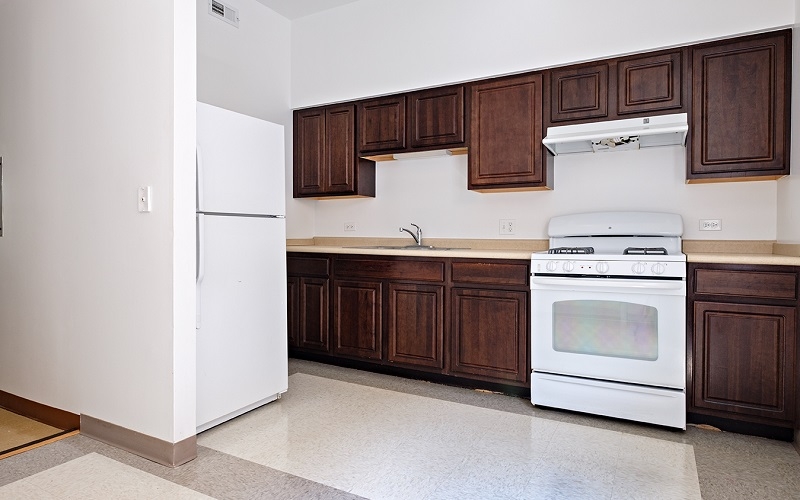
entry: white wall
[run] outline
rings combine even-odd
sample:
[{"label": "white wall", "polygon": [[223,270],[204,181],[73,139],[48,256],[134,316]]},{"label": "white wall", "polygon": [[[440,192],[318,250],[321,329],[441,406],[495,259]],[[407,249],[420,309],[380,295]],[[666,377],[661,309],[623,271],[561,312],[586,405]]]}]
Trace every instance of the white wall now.
[{"label": "white wall", "polygon": [[[800,243],[800,156],[800,126],[792,126],[792,170],[795,174],[778,181],[778,201],[777,240],[784,243]],[[792,86],[792,124],[800,124],[800,32],[797,28],[800,24],[800,0],[795,0],[795,28],[793,32],[793,63]]]},{"label": "white wall", "polygon": [[[200,101],[284,125],[286,142],[286,179],[292,179],[292,117],[290,101],[291,66],[290,59],[291,22],[255,0],[229,0],[228,4],[239,10],[240,24],[237,28],[208,14],[208,0],[197,0],[197,72],[198,78],[197,97]],[[312,205],[295,202],[292,198],[292,187],[290,182],[286,187],[287,214],[287,226],[296,229],[287,233],[289,238],[302,237],[303,228],[313,228],[314,209]]]},{"label": "white wall", "polygon": [[[316,236],[345,236],[408,237],[397,229],[412,222],[422,226],[426,237],[485,239],[499,237],[499,219],[516,220],[516,233],[512,238],[531,239],[546,238],[546,224],[550,217],[567,213],[603,210],[644,210],[677,212],[684,217],[684,238],[701,240],[707,233],[699,233],[699,218],[722,219],[724,239],[775,239],[776,182],[765,182],[685,185],[684,147],[667,148],[598,154],[589,161],[577,155],[556,158],[554,190],[496,194],[467,191],[467,158],[462,156],[377,163],[376,197],[372,199],[318,200]],[[345,222],[356,222],[356,233],[342,231]]]},{"label": "white wall", "polygon": [[[180,184],[193,185],[192,150],[186,137],[193,134],[194,66],[194,5],[182,0],[102,3],[90,0],[0,1],[0,57],[4,79],[0,89],[0,148],[4,172],[4,231],[0,247],[0,389],[53,407],[92,416],[172,443],[194,433],[194,343],[186,328],[194,316],[192,253],[181,257],[186,263],[178,269],[175,251],[187,247],[193,230],[192,206]],[[137,186],[153,186],[153,213],[137,213]]]},{"label": "white wall", "polygon": [[[606,1],[601,7],[589,0],[554,2],[455,0],[362,0],[292,22],[292,106],[296,108],[395,92],[695,42],[792,25],[794,21],[794,0],[767,0],[754,9],[751,1],[674,1],[656,8],[636,6],[621,0]],[[776,239],[777,182],[771,181],[686,186],[683,182],[684,159],[682,150],[658,150],[556,158],[554,192],[504,193],[478,193],[466,191],[466,159],[462,157],[402,161],[377,165],[377,197],[373,200],[294,201],[315,212],[315,227],[299,227],[288,221],[293,235],[396,236],[398,223],[417,222],[430,237],[498,238],[498,218],[517,219],[517,238],[543,238],[550,215],[597,209],[661,209],[683,214],[688,239]],[[697,232],[699,218],[722,218],[722,232]],[[358,231],[344,233],[343,222],[357,222]],[[602,192],[593,191],[593,185],[602,186]]]}]

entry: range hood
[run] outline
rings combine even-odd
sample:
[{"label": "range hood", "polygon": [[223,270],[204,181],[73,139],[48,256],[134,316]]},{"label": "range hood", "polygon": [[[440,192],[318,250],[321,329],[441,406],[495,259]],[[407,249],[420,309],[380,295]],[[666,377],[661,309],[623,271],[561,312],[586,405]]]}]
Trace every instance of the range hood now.
[{"label": "range hood", "polygon": [[547,128],[547,135],[542,142],[554,155],[590,152],[618,151],[660,146],[685,145],[688,128],[687,113],[674,114],[591,123],[551,127]]}]

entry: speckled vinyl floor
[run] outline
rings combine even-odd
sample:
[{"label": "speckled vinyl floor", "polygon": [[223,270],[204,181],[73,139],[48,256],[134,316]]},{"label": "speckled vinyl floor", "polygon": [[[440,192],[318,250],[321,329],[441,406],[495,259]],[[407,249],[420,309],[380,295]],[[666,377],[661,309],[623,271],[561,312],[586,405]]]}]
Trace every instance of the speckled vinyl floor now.
[{"label": "speckled vinyl floor", "polygon": [[526,400],[290,359],[290,389],[283,399],[198,435],[198,459],[173,470],[79,435],[0,461],[0,499],[214,498],[237,499],[266,498],[402,498],[406,499],[665,498],[669,499],[800,498],[800,457],[790,443],[691,428],[685,432],[534,407]]}]

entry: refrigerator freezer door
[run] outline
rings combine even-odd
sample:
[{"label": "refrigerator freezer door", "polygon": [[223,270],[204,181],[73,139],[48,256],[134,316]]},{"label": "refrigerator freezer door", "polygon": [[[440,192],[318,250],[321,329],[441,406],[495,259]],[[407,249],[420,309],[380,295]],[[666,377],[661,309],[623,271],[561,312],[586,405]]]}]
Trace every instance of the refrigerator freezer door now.
[{"label": "refrigerator freezer door", "polygon": [[198,299],[201,309],[198,314],[197,345],[197,431],[204,430],[272,400],[288,389],[287,314],[285,247],[285,220],[267,218],[199,215],[203,229],[199,252],[204,261],[202,281],[198,283]]},{"label": "refrigerator freezer door", "polygon": [[198,211],[205,212],[277,215],[285,215],[285,183],[284,130],[283,126],[206,104],[197,102],[197,147]]}]

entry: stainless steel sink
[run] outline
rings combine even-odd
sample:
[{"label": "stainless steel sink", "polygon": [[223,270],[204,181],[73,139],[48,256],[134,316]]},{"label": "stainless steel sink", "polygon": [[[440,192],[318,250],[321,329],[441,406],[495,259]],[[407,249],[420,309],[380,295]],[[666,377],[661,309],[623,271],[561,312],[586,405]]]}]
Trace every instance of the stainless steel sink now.
[{"label": "stainless steel sink", "polygon": [[382,249],[405,250],[465,250],[469,248],[440,247],[424,245],[378,245],[374,246],[355,246],[349,248],[368,249]]}]

